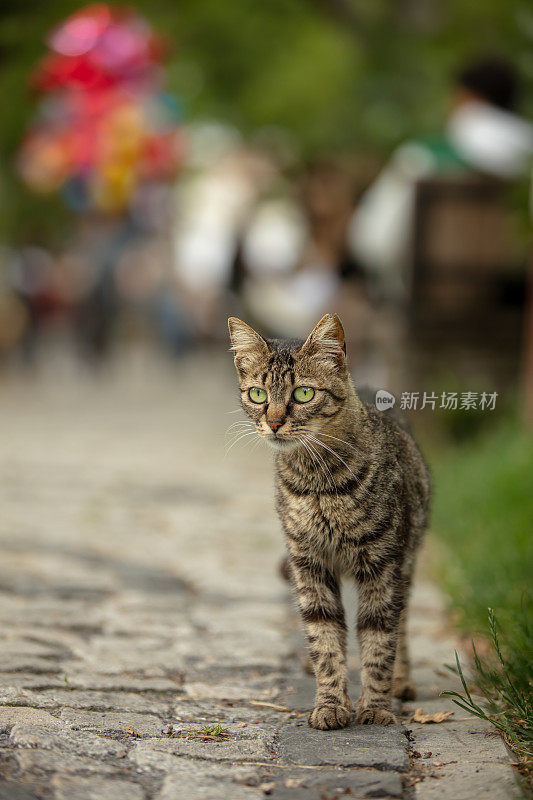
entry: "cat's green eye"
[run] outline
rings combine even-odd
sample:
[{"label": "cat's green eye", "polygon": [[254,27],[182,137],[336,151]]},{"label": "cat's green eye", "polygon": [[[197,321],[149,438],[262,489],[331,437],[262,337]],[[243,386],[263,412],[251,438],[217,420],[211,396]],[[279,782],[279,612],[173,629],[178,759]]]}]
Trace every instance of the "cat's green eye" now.
[{"label": "cat's green eye", "polygon": [[263,389],[258,387],[254,387],[249,390],[248,394],[251,401],[258,404],[261,404],[265,402],[267,398],[267,392]]},{"label": "cat's green eye", "polygon": [[306,387],[298,387],[294,390],[293,395],[294,399],[299,403],[304,403],[308,402],[314,398],[315,392],[314,388]]}]

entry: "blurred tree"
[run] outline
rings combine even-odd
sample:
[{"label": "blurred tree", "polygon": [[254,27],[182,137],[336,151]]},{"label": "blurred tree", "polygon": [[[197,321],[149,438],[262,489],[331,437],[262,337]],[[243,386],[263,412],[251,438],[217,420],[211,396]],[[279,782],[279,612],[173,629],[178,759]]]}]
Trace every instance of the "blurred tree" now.
[{"label": "blurred tree", "polygon": [[[188,119],[214,117],[233,122],[247,133],[269,125],[288,130],[306,154],[327,150],[387,153],[400,139],[439,130],[444,113],[450,76],[464,60],[478,53],[497,51],[514,59],[528,88],[533,90],[533,8],[527,0],[407,0],[271,0],[263,4],[253,0],[138,0],[134,4],[158,31],[166,33],[174,46],[169,65],[169,89],[181,97]],[[0,16],[0,93],[4,113],[0,130],[0,190],[2,202],[0,238],[13,240],[60,234],[64,212],[58,200],[31,197],[12,173],[12,159],[34,106],[26,79],[45,50],[43,39],[52,26],[84,3],[61,0],[3,0]],[[525,92],[524,113],[533,115],[533,91]]]}]

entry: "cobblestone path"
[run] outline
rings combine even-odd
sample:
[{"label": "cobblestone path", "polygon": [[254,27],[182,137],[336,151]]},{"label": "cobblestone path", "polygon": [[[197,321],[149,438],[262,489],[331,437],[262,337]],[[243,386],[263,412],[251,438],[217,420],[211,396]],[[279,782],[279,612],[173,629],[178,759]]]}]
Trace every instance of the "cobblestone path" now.
[{"label": "cobblestone path", "polygon": [[[454,683],[441,666],[452,661],[455,643],[447,631],[438,593],[420,583],[415,594],[412,628],[419,705],[427,712],[456,710],[450,721],[434,726],[409,722],[416,704],[402,708],[403,727],[351,727],[326,734],[308,729],[305,715],[313,700],[313,681],[301,671],[302,643],[283,582],[276,575],[283,544],[273,509],[271,455],[264,448],[238,443],[224,459],[224,431],[238,417],[231,359],[226,354],[167,366],[139,357],[94,378],[58,360],[42,376],[5,377],[1,383],[0,418],[2,453],[0,460],[0,800],[175,800],[241,800],[357,797],[422,798],[510,798],[516,789],[502,740],[479,733],[483,726],[437,695]],[[352,698],[357,696],[357,656],[351,631]]]}]

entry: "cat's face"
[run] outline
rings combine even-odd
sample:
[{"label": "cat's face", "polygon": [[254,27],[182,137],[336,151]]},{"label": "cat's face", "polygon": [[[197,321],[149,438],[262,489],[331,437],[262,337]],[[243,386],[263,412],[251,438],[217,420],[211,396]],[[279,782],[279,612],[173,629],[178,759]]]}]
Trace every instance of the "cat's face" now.
[{"label": "cat's face", "polygon": [[321,431],[327,431],[334,423],[346,400],[348,375],[346,366],[344,332],[338,316],[326,315],[318,323],[305,341],[267,340],[245,323],[233,316],[228,322],[240,385],[242,407],[255,425],[258,434],[277,449],[289,449],[300,445]]}]

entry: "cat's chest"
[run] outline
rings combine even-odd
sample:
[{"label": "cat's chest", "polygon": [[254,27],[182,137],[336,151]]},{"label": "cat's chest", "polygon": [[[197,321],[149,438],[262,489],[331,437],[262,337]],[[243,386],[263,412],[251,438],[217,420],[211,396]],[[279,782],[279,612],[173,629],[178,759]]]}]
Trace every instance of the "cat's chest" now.
[{"label": "cat's chest", "polygon": [[283,521],[291,528],[301,541],[305,540],[314,545],[340,547],[343,542],[354,537],[364,521],[365,515],[364,511],[354,498],[347,494],[321,493],[317,492],[301,495],[287,493],[280,506],[280,511]]}]

